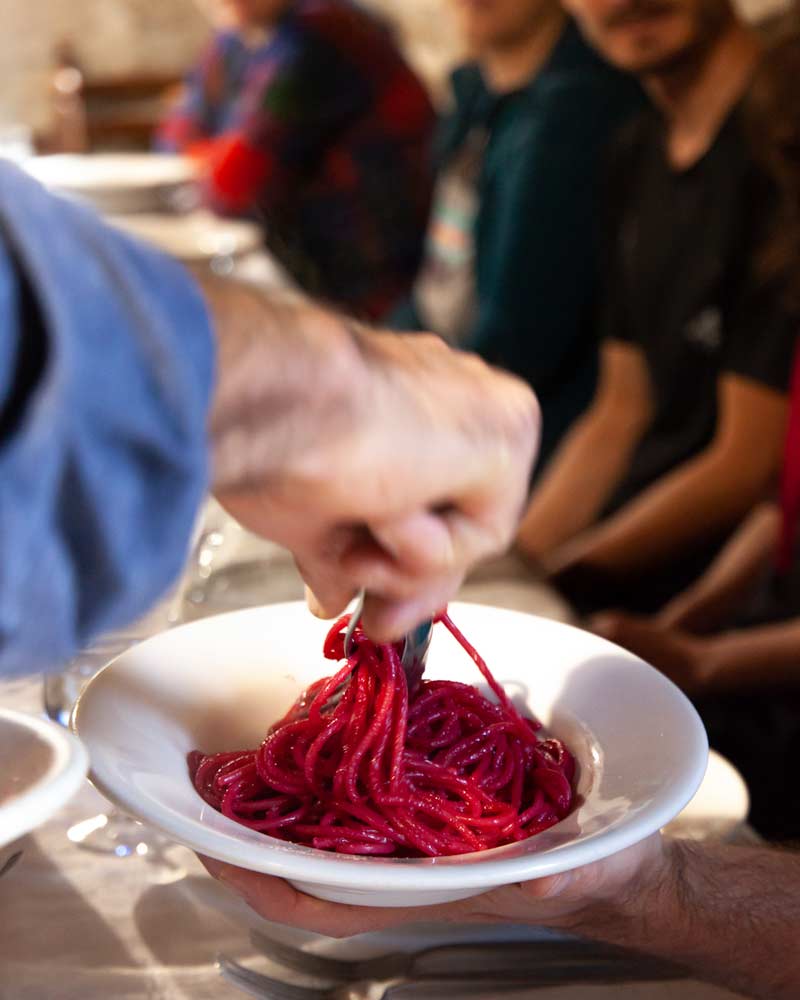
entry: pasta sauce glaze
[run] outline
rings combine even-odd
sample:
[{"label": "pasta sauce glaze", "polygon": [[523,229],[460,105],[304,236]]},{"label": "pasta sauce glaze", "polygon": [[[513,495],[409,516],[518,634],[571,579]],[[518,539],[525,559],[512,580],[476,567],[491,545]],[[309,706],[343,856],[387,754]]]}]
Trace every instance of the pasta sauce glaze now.
[{"label": "pasta sauce glaze", "polygon": [[[437,620],[448,629],[475,663],[496,699],[491,701],[469,684],[424,679],[409,693],[398,645],[375,645],[359,628],[354,633],[351,655],[336,673],[315,683],[270,730],[260,748],[206,755],[194,750],[187,758],[195,789],[208,804],[242,825],[278,838],[314,848],[348,854],[402,857],[448,856],[489,849],[525,839],[557,823],[569,812],[573,801],[574,758],[562,741],[538,738],[539,723],[520,714],[479,655],[445,613]],[[330,660],[344,661],[343,636],[349,618],[345,615],[329,630],[323,653]]]}]

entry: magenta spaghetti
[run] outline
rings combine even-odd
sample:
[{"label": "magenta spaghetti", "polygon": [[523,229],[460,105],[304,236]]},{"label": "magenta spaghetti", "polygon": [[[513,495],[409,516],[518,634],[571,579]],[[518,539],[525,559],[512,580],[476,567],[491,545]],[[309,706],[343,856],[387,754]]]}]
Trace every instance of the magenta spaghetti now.
[{"label": "magenta spaghetti", "polygon": [[[271,836],[318,849],[350,854],[404,857],[443,856],[485,850],[525,839],[557,823],[569,812],[573,799],[574,757],[561,741],[538,737],[539,723],[519,713],[478,654],[445,613],[439,619],[474,661],[494,696],[492,701],[469,684],[424,679],[409,693],[397,645],[377,645],[357,628],[350,656],[336,673],[315,683],[280,721],[273,726],[259,748],[206,755],[194,750],[188,757],[194,787],[206,802],[234,821]],[[347,615],[335,623],[324,644],[324,657],[337,661],[344,660],[343,637]]]}]

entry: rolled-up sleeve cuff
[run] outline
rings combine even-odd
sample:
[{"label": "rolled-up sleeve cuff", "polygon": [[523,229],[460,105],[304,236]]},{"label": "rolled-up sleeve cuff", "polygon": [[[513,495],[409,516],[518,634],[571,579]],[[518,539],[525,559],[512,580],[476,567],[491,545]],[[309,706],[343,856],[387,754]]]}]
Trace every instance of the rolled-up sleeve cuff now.
[{"label": "rolled-up sleeve cuff", "polygon": [[194,516],[207,487],[208,467],[206,429],[214,366],[213,339],[205,304],[182,267],[107,228],[85,208],[48,194],[12,167],[0,167],[0,321],[6,328],[1,364],[27,350],[38,353],[37,377],[26,393],[17,395],[14,413],[7,410],[15,386],[0,382],[0,407],[5,401],[7,433],[0,441],[0,672],[8,674],[55,666],[95,634],[138,617],[174,580],[184,561]]}]

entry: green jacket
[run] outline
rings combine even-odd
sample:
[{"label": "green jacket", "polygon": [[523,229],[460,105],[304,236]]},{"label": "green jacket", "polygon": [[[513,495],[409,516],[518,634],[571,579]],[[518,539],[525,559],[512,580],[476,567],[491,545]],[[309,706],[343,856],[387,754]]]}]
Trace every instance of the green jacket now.
[{"label": "green jacket", "polygon": [[[524,377],[537,392],[545,416],[540,468],[553,451],[560,438],[593,397],[597,371],[597,336],[594,313],[598,203],[604,147],[616,128],[642,105],[643,97],[636,83],[606,65],[585,43],[573,23],[569,23],[545,66],[525,88],[497,97],[488,90],[477,64],[464,65],[453,73],[454,111],[440,123],[437,151],[438,164],[442,167],[475,126],[485,126],[490,134],[479,184],[480,206],[475,230],[478,314],[473,331],[465,331],[461,343],[491,362]],[[395,312],[390,323],[400,330],[421,328],[413,296]]]}]

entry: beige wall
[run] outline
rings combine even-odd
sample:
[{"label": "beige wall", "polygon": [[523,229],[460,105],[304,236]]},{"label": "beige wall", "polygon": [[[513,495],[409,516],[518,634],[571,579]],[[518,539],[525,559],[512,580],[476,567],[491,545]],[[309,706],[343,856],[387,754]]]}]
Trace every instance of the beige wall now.
[{"label": "beige wall", "polygon": [[[47,90],[53,49],[58,40],[70,39],[89,74],[138,71],[181,71],[191,62],[207,35],[208,24],[195,0],[0,0],[0,23],[5,25],[0,43],[0,126],[19,121],[40,129],[48,122]],[[366,4],[391,14],[402,37],[411,41],[416,65],[432,84],[443,77],[451,60],[452,30],[443,11],[447,0],[365,0]]]},{"label": "beige wall", "polygon": [[458,56],[458,40],[450,14],[451,8],[448,0],[362,0],[365,6],[373,7],[395,23],[399,36],[416,68],[434,90],[444,87],[449,70]]},{"label": "beige wall", "polygon": [[19,120],[41,128],[46,123],[48,115],[47,89],[54,45],[60,40],[69,39],[88,71],[101,74],[142,70],[169,71],[182,69],[194,56],[207,32],[207,25],[192,0],[0,0],[0,23],[3,27],[0,48],[0,125]]},{"label": "beige wall", "polygon": [[[48,118],[47,90],[53,47],[60,39],[71,39],[88,72],[105,73],[156,70],[182,70],[193,59],[209,29],[194,0],[0,0],[0,22],[3,26],[0,56],[0,125],[20,121],[42,129]],[[453,29],[447,15],[448,0],[362,0],[393,18],[403,39],[408,43],[413,61],[432,86],[441,81],[454,56]],[[744,10],[754,17],[781,6],[786,0],[739,0]]]}]

